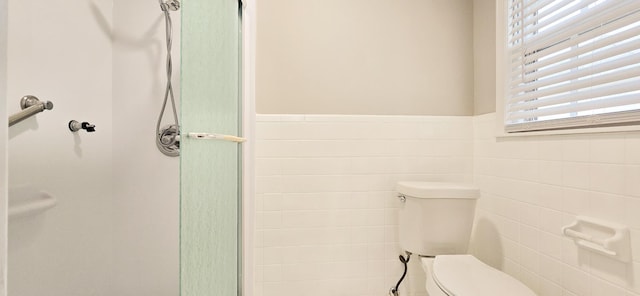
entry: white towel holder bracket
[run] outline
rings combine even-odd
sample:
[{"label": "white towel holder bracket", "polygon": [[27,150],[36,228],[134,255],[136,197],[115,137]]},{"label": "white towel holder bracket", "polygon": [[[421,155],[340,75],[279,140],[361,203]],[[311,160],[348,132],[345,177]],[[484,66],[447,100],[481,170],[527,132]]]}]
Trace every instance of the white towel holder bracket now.
[{"label": "white towel holder bracket", "polygon": [[230,135],[214,133],[203,133],[191,132],[187,134],[189,138],[197,139],[216,140],[230,141],[231,142],[241,143],[246,141],[246,138]]}]

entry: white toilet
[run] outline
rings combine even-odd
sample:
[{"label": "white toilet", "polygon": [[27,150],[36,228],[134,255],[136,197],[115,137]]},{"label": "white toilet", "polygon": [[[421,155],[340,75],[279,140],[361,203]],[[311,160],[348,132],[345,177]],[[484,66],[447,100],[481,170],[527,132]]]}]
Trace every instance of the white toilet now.
[{"label": "white toilet", "polygon": [[429,296],[493,296],[498,295],[521,296],[536,296],[533,292],[523,284],[510,276],[483,263],[471,255],[466,254],[473,222],[476,201],[479,197],[479,190],[471,185],[456,183],[432,182],[399,182],[396,189],[402,202],[399,212],[399,239],[401,248],[413,254],[421,257],[421,262],[426,274],[426,288]]}]

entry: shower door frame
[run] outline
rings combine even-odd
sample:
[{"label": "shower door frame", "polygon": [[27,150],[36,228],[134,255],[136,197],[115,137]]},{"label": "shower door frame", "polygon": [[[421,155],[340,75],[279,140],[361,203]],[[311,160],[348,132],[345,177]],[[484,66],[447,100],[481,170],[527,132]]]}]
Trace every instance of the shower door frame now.
[{"label": "shower door frame", "polygon": [[[7,246],[8,236],[7,238],[8,216],[7,212],[8,204],[8,157],[7,153],[8,137],[8,126],[3,124],[0,128],[0,217],[3,217],[0,221],[0,296],[6,296],[7,268]],[[8,40],[7,36],[8,18],[8,0],[0,0],[0,118],[5,118],[5,124],[8,117],[7,110],[7,65],[8,61],[7,54],[7,44]]]},{"label": "shower door frame", "polygon": [[256,25],[256,14],[257,4],[256,0],[237,0],[242,3],[241,36],[241,86],[242,136],[248,139],[242,146],[242,186],[240,222],[241,226],[240,260],[239,265],[240,270],[239,279],[239,296],[254,296],[254,254],[255,178],[255,155],[254,151],[255,135],[255,65]]},{"label": "shower door frame", "polygon": [[[211,290],[249,296],[254,294],[254,183],[255,77],[255,18],[256,0],[219,1],[197,0],[187,14],[182,9],[181,64],[181,77],[182,111],[185,115],[185,89],[189,89],[188,97],[198,99],[220,96],[221,101],[213,106],[211,100],[199,101],[204,106],[188,105],[197,109],[188,122],[182,117],[181,134],[192,129],[215,130],[238,135],[248,140],[235,148],[228,146],[217,146],[219,152],[206,162],[199,158],[208,155],[209,151],[203,148],[216,146],[222,142],[213,143],[209,146],[202,143],[181,147],[180,290],[181,294],[196,294]],[[214,177],[208,169],[214,167],[233,168],[234,163],[239,172],[223,175],[212,182],[204,181],[210,177]],[[188,65],[194,65],[193,59],[194,53],[207,61],[197,61],[197,67],[185,77],[185,47],[194,46],[189,55]],[[203,63],[209,65],[221,63],[213,74],[206,72],[200,73]],[[198,174],[191,170],[184,171],[184,161],[194,164],[194,170],[205,169],[204,174]],[[191,246],[183,245],[185,233],[190,234],[192,239],[204,236],[202,241],[190,240]],[[210,276],[222,276],[215,279],[224,285],[216,285],[206,279]],[[210,84],[208,80],[213,75],[218,75],[220,83]],[[237,73],[226,82],[220,79],[229,74],[226,70]],[[220,194],[229,198],[203,198],[213,193]],[[205,13],[210,9],[219,14],[218,20]],[[197,38],[189,38],[185,44],[185,32],[193,32]],[[219,43],[211,43],[212,34],[219,34]],[[187,28],[184,23],[185,17],[195,17]],[[219,112],[216,122],[208,122],[214,112]],[[225,264],[229,267],[224,272],[213,266]],[[182,179],[204,183],[183,184]],[[233,9],[237,12],[237,19],[229,15]],[[226,214],[217,216],[211,214],[227,210]],[[231,154],[235,160],[222,155],[226,152]],[[224,244],[213,238],[226,239]],[[217,187],[211,187],[215,182],[219,183]],[[197,199],[185,198],[185,194]],[[184,85],[187,80],[191,89]],[[194,174],[185,176],[185,171]],[[192,156],[185,161],[186,154]],[[214,235],[203,234],[202,230]],[[233,193],[235,200],[229,199]]]}]

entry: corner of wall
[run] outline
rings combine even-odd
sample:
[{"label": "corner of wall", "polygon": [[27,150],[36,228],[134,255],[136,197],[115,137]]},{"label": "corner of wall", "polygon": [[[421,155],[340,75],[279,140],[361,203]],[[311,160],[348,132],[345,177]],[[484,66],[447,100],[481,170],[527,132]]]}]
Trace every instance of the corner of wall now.
[{"label": "corner of wall", "polygon": [[[0,217],[2,217],[0,224],[0,296],[6,296],[6,286],[7,238],[7,223],[8,219],[7,212],[8,199],[7,180],[7,143],[8,139],[7,132],[7,126],[2,125],[0,129]],[[8,7],[7,0],[0,0],[0,118],[7,118],[6,107],[6,92],[7,77],[6,73],[7,65],[7,25]]]},{"label": "corner of wall", "polygon": [[496,1],[473,0],[473,48],[474,56],[473,71],[474,75],[473,84],[474,89],[473,94],[473,115],[480,115],[495,112],[496,108],[495,102],[496,94],[495,71],[496,73],[496,58],[495,54],[496,50],[495,44],[496,36]]}]

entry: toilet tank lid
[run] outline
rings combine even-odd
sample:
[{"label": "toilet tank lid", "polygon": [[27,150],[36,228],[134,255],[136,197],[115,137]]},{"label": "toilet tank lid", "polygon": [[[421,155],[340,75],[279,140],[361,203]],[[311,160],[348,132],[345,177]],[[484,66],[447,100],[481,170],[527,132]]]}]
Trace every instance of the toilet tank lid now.
[{"label": "toilet tank lid", "polygon": [[433,278],[439,287],[450,295],[464,296],[479,295],[498,295],[521,296],[535,296],[535,293],[522,283],[510,276],[487,265],[471,255],[442,255],[435,258],[432,272]]},{"label": "toilet tank lid", "polygon": [[396,190],[399,193],[407,196],[419,198],[453,198],[472,199],[476,199],[480,197],[479,189],[470,184],[447,182],[430,182],[408,181],[402,181],[397,183]]}]

